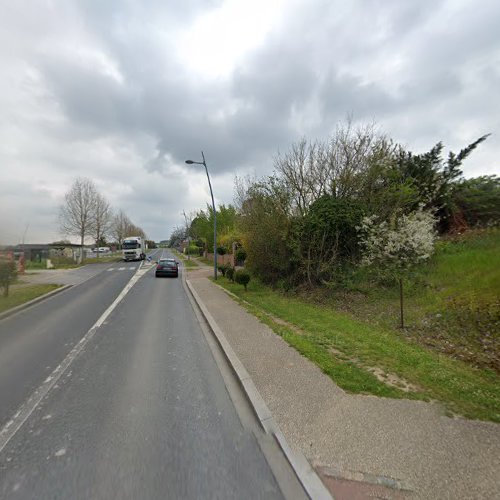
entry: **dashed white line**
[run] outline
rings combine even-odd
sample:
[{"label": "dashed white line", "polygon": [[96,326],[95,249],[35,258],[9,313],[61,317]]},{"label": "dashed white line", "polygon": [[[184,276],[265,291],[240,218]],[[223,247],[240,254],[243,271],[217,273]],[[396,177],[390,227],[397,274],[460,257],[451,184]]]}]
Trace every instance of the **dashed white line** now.
[{"label": "dashed white line", "polygon": [[[140,265],[135,273],[114,301],[73,348],[61,363],[54,370],[19,409],[16,413],[4,426],[0,431],[0,453],[33,412],[42,400],[56,384],[60,378],[84,348],[114,309],[121,301],[134,285],[148,270],[143,270]],[[68,374],[70,376],[71,370]]]}]

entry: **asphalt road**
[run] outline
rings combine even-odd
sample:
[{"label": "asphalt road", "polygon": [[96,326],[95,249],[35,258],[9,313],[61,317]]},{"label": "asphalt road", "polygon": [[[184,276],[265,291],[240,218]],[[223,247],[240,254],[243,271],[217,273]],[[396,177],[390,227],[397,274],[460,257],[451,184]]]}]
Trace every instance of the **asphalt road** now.
[{"label": "asphalt road", "polygon": [[125,263],[119,266],[103,265],[100,273],[62,293],[58,294],[0,322],[0,429],[17,409],[38,387],[79,341],[112,302],[137,270],[139,263]]},{"label": "asphalt road", "polygon": [[[0,452],[0,498],[283,498],[282,493],[269,464],[276,451],[264,455],[262,443],[252,427],[245,424],[236,408],[184,289],[181,279],[169,278],[156,279],[153,272],[149,272],[134,285],[41,401],[36,405]],[[20,314],[0,322],[0,429],[14,415],[17,409],[81,339],[121,291],[134,272],[126,270],[121,272],[105,271],[81,284]]]}]

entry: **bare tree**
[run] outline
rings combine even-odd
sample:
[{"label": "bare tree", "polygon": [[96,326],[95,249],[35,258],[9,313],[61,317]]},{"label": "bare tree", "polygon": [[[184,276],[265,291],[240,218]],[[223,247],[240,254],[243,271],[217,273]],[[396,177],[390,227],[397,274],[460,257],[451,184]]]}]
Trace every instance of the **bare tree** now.
[{"label": "bare tree", "polygon": [[290,193],[294,209],[301,215],[305,214],[310,204],[325,193],[329,175],[328,167],[328,163],[326,159],[326,145],[320,142],[308,143],[305,138],[294,144],[293,144],[290,151],[284,154],[278,154],[274,162],[275,170],[284,181],[284,185]]},{"label": "bare tree", "polygon": [[364,197],[364,190],[368,190],[372,187],[366,182],[377,182],[379,178],[373,179],[369,174],[375,163],[380,164],[393,156],[396,148],[389,139],[377,133],[375,125],[371,124],[355,127],[349,118],[345,124],[339,124],[329,141],[306,142],[305,138],[292,145],[289,151],[276,157],[274,163],[277,179],[283,183],[283,188],[289,193],[293,211],[304,216],[311,204],[324,195],[328,195],[337,198]]},{"label": "bare tree", "polygon": [[112,220],[111,227],[111,233],[113,237],[118,243],[120,245],[124,238],[130,234],[128,234],[130,227],[132,224],[130,220],[123,210],[120,209],[114,216]]},{"label": "bare tree", "polygon": [[[97,193],[95,205],[95,223],[93,228],[92,235],[95,240],[97,246],[101,246],[102,241],[109,233],[111,226],[113,214],[109,203],[101,194]],[[99,251],[96,255],[99,256]]]},{"label": "bare tree", "polygon": [[95,226],[95,218],[96,202],[98,194],[95,184],[89,179],[85,178],[77,178],[73,183],[71,189],[66,193],[64,204],[60,206],[59,213],[59,223],[61,231],[65,234],[79,237],[82,250],[81,258],[83,259],[83,248],[85,240],[94,230]]},{"label": "bare tree", "polygon": [[121,245],[121,242],[128,236],[139,236],[146,239],[146,235],[144,231],[141,227],[135,225],[132,222],[121,208],[112,218],[110,225],[110,233],[115,240]]}]

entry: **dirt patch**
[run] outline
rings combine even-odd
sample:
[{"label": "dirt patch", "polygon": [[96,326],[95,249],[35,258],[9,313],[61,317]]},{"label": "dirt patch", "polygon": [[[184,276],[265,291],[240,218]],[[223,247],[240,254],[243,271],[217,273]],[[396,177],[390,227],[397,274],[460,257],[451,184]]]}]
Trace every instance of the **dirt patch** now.
[{"label": "dirt patch", "polygon": [[389,386],[394,387],[408,393],[409,392],[421,392],[422,389],[415,385],[410,383],[401,377],[393,373],[387,373],[380,368],[376,367],[365,367],[369,372],[373,373],[378,380],[384,383]]},{"label": "dirt patch", "polygon": [[358,358],[346,356],[344,353],[330,346],[329,350],[330,354],[343,361],[347,361],[371,373],[381,382],[391,387],[393,387],[408,393],[411,392],[420,392],[423,390],[416,385],[409,382],[396,374],[387,372],[379,367],[372,367],[364,365]]},{"label": "dirt patch", "polygon": [[[409,382],[396,374],[387,372],[379,367],[374,367],[366,366],[357,358],[347,356],[344,352],[332,347],[329,347],[328,352],[340,360],[347,362],[350,362],[363,369],[371,373],[381,382],[388,386],[393,387],[407,393],[412,392],[421,392],[422,389],[416,385]],[[298,335],[307,335],[305,332],[296,326],[288,322],[269,313],[262,311],[262,313],[271,318],[277,324],[288,328]]]}]

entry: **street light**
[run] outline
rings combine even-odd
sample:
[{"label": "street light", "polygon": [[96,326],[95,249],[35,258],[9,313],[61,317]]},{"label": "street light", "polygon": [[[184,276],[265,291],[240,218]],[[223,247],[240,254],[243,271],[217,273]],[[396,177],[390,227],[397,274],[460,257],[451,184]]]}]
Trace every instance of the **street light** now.
[{"label": "street light", "polygon": [[216,226],[217,226],[215,205],[212,188],[207,166],[203,152],[201,152],[203,160],[202,162],[198,162],[190,160],[185,161],[186,164],[196,164],[203,165],[205,168],[210,190],[212,202],[213,211],[214,219],[214,240],[213,244],[214,262],[214,279],[217,280],[217,263],[216,240]]}]

